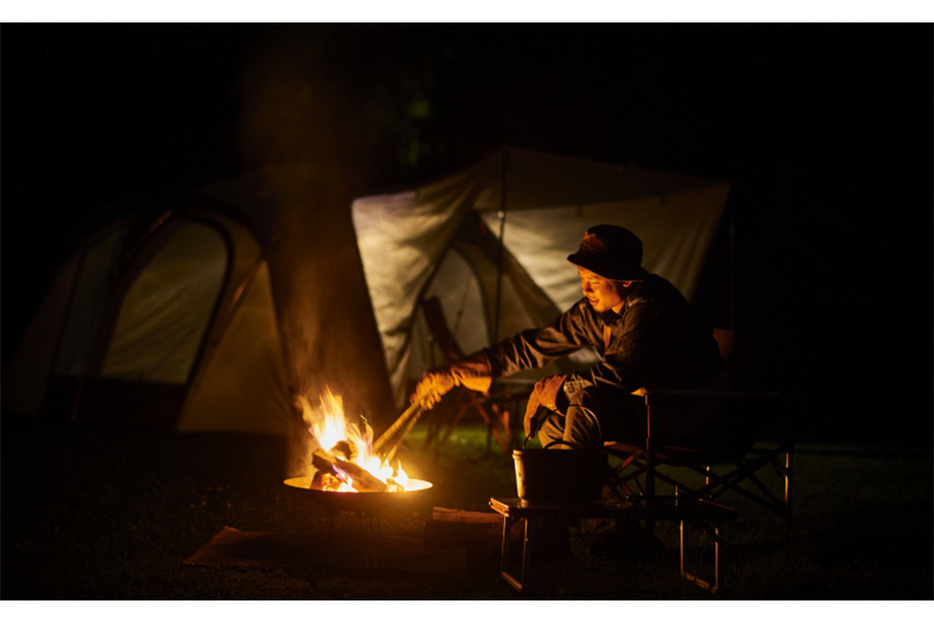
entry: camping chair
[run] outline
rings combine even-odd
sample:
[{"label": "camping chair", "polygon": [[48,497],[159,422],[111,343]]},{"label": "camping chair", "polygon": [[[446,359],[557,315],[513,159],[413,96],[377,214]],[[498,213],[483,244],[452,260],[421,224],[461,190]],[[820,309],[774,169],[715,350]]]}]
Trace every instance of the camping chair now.
[{"label": "camping chair", "polygon": [[[493,436],[504,452],[508,452],[512,447],[513,443],[510,419],[510,410],[514,403],[521,402],[531,390],[530,384],[525,391],[525,384],[519,384],[517,390],[511,390],[501,382],[495,381],[488,396],[462,387],[456,387],[445,401],[453,400],[453,407],[448,410],[446,416],[440,411],[436,417],[430,417],[426,441],[429,445],[434,444],[436,449],[442,447],[464,416],[470,413],[478,414],[487,426],[487,449],[490,445]],[[433,296],[423,300],[422,309],[431,336],[443,356],[443,364],[450,364],[464,357],[464,353],[448,327],[439,299]]]},{"label": "camping chair", "polygon": [[[647,432],[644,444],[639,446],[613,442],[605,443],[606,452],[622,460],[611,472],[610,489],[620,497],[652,499],[658,495],[658,483],[663,482],[673,487],[679,497],[713,500],[728,492],[737,493],[782,517],[784,536],[788,536],[791,520],[792,459],[795,441],[780,392],[748,390],[731,387],[744,385],[740,379],[744,370],[743,347],[735,333],[717,329],[714,334],[727,365],[731,388],[724,390],[670,391],[639,391],[644,398]],[[652,435],[652,421],[685,409],[704,409],[708,416],[707,422],[691,438],[675,443]],[[764,481],[765,474],[772,470],[781,480],[783,491],[778,494]],[[765,442],[765,434],[771,435],[771,441]]]}]

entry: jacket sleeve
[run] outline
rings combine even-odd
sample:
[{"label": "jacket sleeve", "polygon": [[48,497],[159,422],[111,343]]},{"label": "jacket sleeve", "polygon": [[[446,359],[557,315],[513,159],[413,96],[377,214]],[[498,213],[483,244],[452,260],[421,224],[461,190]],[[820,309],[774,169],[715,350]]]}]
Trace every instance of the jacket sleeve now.
[{"label": "jacket sleeve", "polygon": [[588,322],[583,312],[583,304],[587,302],[582,300],[560,316],[550,325],[542,328],[526,330],[489,348],[488,352],[494,376],[508,376],[524,370],[540,368],[552,360],[572,353],[582,348],[595,345],[592,328],[588,331]]}]

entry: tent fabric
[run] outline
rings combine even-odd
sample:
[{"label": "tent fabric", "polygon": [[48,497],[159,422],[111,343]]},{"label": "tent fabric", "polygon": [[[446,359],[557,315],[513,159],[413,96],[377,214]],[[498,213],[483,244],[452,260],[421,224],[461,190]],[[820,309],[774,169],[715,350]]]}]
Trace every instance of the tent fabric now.
[{"label": "tent fabric", "polygon": [[70,305],[80,266],[80,257],[76,255],[53,277],[48,293],[30,323],[26,328],[4,371],[2,383],[2,397],[3,409],[22,414],[36,415],[42,410],[49,378],[52,373],[59,334]]},{"label": "tent fabric", "polygon": [[[54,331],[61,326],[62,334],[59,344],[47,343],[50,348],[57,348],[58,353],[54,365],[54,372],[61,375],[79,376],[86,373],[100,322],[105,312],[110,282],[114,277],[113,273],[130,226],[129,219],[121,219],[88,239],[83,250],[75,254],[71,265],[80,267],[72,282],[56,282],[50,289],[50,296],[59,296],[63,292],[74,292],[66,303],[68,310],[68,321],[58,317],[58,323],[46,326],[45,331]],[[63,274],[70,273],[66,269]]]},{"label": "tent fabric", "polygon": [[[361,197],[353,202],[353,216],[360,253],[395,399],[401,405],[412,382],[436,359],[418,312],[420,300],[427,295],[438,295],[449,323],[457,324],[456,336],[469,350],[491,344],[526,328],[546,324],[580,298],[579,279],[565,257],[576,249],[586,227],[603,222],[628,227],[644,241],[644,267],[671,280],[689,299],[693,295],[706,257],[720,222],[730,187],[728,182],[509,148],[445,179],[400,193]],[[594,360],[591,353],[579,356],[578,363]]]},{"label": "tent fabric", "polygon": [[123,298],[101,372],[102,376],[182,384],[187,381],[222,287],[227,267],[227,250],[221,235],[210,226],[194,223],[184,223],[165,243],[137,277]]},{"label": "tent fabric", "polygon": [[[285,388],[289,386],[273,304],[268,265],[263,262],[257,269],[237,303],[237,309],[223,333],[209,360],[204,361],[198,377],[193,383],[177,424],[178,431],[200,431],[223,430],[287,435],[291,429],[291,398]],[[254,415],[265,411],[266,416],[258,418]]]}]

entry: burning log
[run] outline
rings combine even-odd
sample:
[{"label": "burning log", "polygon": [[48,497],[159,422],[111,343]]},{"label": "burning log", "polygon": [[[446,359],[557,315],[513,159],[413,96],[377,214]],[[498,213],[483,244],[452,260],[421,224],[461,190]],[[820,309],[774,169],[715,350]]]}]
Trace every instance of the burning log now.
[{"label": "burning log", "polygon": [[390,486],[359,465],[336,456],[320,447],[313,451],[313,464],[320,471],[328,473],[349,484],[359,492],[387,492]]},{"label": "burning log", "polygon": [[310,484],[310,488],[324,491],[337,490],[345,481],[339,478],[334,471],[317,470],[314,475]]},{"label": "burning log", "polygon": [[343,459],[353,461],[357,458],[357,451],[355,445],[346,440],[339,441],[331,448],[330,453],[340,458],[343,453]]}]

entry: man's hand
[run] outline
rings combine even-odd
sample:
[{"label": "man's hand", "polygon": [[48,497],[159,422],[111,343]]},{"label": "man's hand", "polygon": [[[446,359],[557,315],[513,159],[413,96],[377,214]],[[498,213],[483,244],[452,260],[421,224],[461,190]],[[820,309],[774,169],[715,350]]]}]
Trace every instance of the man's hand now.
[{"label": "man's hand", "polygon": [[536,392],[533,390],[529,397],[526,407],[523,423],[525,438],[530,438],[532,433],[532,428],[535,416],[540,408],[541,403]]},{"label": "man's hand", "polygon": [[470,390],[485,393],[489,391],[492,380],[490,363],[487,354],[482,351],[476,353],[448,366],[430,369],[425,372],[410,398],[410,402],[423,401],[428,410],[439,402],[441,397],[456,386],[463,386]]},{"label": "man's hand", "polygon": [[559,411],[557,404],[559,394],[567,375],[562,374],[547,377],[540,380],[536,383],[527,404],[523,425],[526,437],[530,437],[534,418],[540,407],[543,407],[551,411]]},{"label": "man's hand", "polygon": [[446,367],[427,370],[423,375],[410,398],[411,403],[422,401],[426,409],[431,409],[439,402],[444,395],[455,387],[457,383],[451,369]]}]

